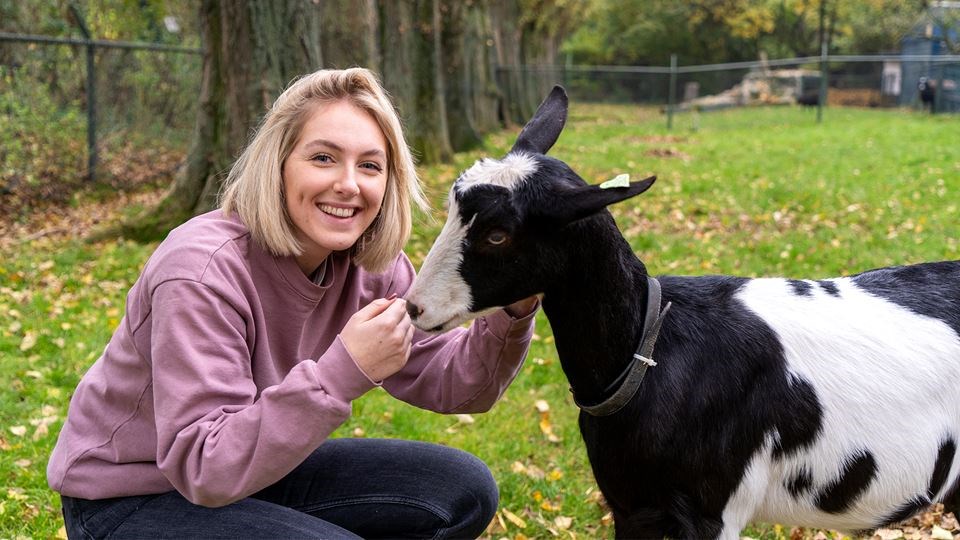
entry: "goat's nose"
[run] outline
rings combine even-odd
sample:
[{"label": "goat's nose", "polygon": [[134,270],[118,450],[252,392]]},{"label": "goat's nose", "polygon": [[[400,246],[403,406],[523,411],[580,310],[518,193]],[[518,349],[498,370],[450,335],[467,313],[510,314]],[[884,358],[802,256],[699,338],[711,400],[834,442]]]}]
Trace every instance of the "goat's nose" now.
[{"label": "goat's nose", "polygon": [[406,309],[411,319],[416,319],[422,314],[424,310],[419,306],[407,300]]}]

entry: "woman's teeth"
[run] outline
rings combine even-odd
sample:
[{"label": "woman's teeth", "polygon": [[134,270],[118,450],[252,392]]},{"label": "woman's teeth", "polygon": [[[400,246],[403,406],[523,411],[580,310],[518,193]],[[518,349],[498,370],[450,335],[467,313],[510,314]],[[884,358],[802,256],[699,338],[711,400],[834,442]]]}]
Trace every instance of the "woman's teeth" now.
[{"label": "woman's teeth", "polygon": [[338,217],[345,218],[352,217],[356,212],[356,208],[340,208],[322,204],[318,206],[322,212]]}]

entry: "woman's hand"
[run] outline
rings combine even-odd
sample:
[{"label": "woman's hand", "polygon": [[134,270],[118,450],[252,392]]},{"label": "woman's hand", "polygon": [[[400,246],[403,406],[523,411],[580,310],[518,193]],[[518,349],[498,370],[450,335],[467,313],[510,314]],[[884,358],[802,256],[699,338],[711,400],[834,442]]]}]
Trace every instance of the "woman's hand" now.
[{"label": "woman's hand", "polygon": [[535,295],[519,301],[504,307],[504,310],[511,316],[515,318],[521,318],[531,314],[536,308],[538,304],[539,297]]},{"label": "woman's hand", "polygon": [[405,300],[394,297],[386,299],[379,299],[372,302],[351,317],[341,332],[340,337],[348,351],[362,371],[373,381],[380,381],[402,369],[408,360],[412,345],[414,328],[407,313]]}]

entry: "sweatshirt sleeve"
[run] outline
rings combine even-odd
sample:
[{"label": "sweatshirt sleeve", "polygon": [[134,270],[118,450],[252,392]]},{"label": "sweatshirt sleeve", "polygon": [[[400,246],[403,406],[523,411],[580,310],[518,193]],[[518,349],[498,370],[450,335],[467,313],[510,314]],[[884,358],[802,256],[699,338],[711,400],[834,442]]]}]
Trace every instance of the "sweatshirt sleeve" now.
[{"label": "sweatshirt sleeve", "polygon": [[[516,376],[526,356],[533,331],[536,310],[528,316],[516,319],[501,309],[486,316],[475,319],[468,328],[456,328],[445,333],[436,335],[416,330],[410,358],[403,369],[383,381],[383,387],[394,396],[416,406],[442,413],[485,412],[493,406]],[[391,290],[404,297],[415,276],[414,268],[406,257],[400,257]]]},{"label": "sweatshirt sleeve", "polygon": [[245,497],[279,480],[303,461],[351,412],[350,402],[372,386],[337,339],[319,361],[304,360],[295,365],[279,384],[258,391],[252,377],[250,351],[256,336],[249,336],[241,311],[204,284],[187,280],[165,281],[155,289],[152,302],[151,345],[154,403],[158,442],[157,459],[159,469],[182,495],[195,504],[220,507]]}]

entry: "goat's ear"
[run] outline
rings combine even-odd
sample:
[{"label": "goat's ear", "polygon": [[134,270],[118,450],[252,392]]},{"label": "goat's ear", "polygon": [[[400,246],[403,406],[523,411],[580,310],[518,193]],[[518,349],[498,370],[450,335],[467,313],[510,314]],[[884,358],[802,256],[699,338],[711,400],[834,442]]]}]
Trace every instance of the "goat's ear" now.
[{"label": "goat's ear", "polygon": [[597,185],[584,186],[566,190],[554,197],[549,203],[535,209],[533,213],[536,217],[545,220],[553,226],[562,226],[597,213],[609,205],[631,198],[644,192],[650,188],[656,180],[656,176],[652,176],[640,181],[632,182],[628,187],[602,188]]},{"label": "goat's ear", "polygon": [[543,101],[534,115],[522,130],[510,153],[518,151],[533,153],[546,154],[558,139],[567,119],[568,105],[568,100],[566,92],[561,86],[557,85]]}]

